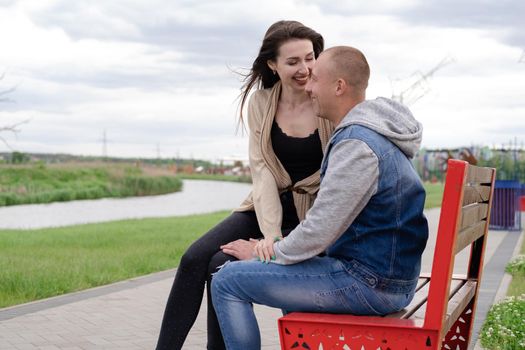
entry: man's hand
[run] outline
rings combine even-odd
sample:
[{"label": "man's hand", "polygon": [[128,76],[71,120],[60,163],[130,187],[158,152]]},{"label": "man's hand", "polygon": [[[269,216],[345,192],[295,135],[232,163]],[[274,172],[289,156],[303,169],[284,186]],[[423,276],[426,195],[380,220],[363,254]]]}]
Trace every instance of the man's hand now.
[{"label": "man's hand", "polygon": [[259,241],[255,247],[255,255],[263,262],[269,263],[271,259],[272,260],[275,259],[275,255],[273,247],[274,242],[281,239],[279,236],[278,238],[272,237],[267,237]]},{"label": "man's hand", "polygon": [[225,254],[231,255],[240,260],[248,260],[252,259],[257,256],[254,255],[254,250],[256,245],[259,241],[258,240],[250,239],[250,241],[240,239],[221,246],[220,247]]}]

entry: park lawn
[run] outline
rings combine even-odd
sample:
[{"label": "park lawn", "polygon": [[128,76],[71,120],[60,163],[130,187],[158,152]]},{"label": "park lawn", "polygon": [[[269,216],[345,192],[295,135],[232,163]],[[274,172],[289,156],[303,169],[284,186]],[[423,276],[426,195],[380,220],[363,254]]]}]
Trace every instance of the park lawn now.
[{"label": "park lawn", "polygon": [[426,193],[425,209],[440,207],[441,205],[444,189],[444,183],[424,183],[424,186]]},{"label": "park lawn", "polygon": [[[92,224],[33,230],[0,230],[0,282],[0,308],[102,285],[176,267],[183,253],[192,242],[229,214],[224,211],[216,213],[178,217],[115,221],[107,223]],[[440,205],[442,193],[442,185],[426,184],[428,206]]]},{"label": "park lawn", "polygon": [[140,168],[127,164],[96,163],[88,164],[78,164],[73,163],[49,165],[41,164],[19,165],[0,165],[0,206],[6,206],[24,204],[49,203],[53,202],[102,198],[139,196],[165,194],[180,191],[182,187],[182,181],[169,172],[148,168]]},{"label": "park lawn", "polygon": [[201,180],[223,181],[232,182],[251,183],[252,181],[250,176],[227,175],[215,174],[198,174],[200,173],[191,174],[179,173],[176,177],[180,179]]},{"label": "park lawn", "polygon": [[480,332],[481,344],[485,349],[492,350],[512,350],[525,349],[525,248],[525,239],[521,247],[520,255],[512,260],[507,266],[506,271],[512,275],[512,281],[507,291],[507,298],[493,305],[489,311]]},{"label": "park lawn", "polygon": [[203,234],[223,218],[227,216],[229,212],[219,212],[210,214],[163,218],[117,221],[108,223],[92,224],[47,229],[29,230],[0,230],[0,307],[4,307],[85,289],[176,267],[184,251],[195,239]]},{"label": "park lawn", "polygon": [[[507,292],[507,296],[513,296],[517,297],[521,295],[525,295],[525,266],[521,265],[522,267],[519,273],[517,272],[513,273],[512,280],[510,284]],[[522,245],[520,255],[525,256],[525,240],[522,240]]]}]

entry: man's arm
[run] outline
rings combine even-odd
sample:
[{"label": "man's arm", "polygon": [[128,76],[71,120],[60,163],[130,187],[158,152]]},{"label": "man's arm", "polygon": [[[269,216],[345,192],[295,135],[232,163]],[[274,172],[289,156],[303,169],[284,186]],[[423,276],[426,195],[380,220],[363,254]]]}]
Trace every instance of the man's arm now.
[{"label": "man's arm", "polygon": [[276,256],[275,264],[294,264],[318,255],[335,242],[345,231],[369,201],[377,189],[379,172],[378,165],[378,160],[374,152],[363,141],[350,139],[339,142],[334,146],[329,155],[329,163],[314,204],[307,214],[305,219],[284,239],[274,244],[274,249]]}]

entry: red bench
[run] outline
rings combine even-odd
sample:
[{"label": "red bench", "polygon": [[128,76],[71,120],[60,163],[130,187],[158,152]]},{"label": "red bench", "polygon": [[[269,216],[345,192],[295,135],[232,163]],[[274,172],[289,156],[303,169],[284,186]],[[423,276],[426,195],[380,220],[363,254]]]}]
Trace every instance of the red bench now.
[{"label": "red bench", "polygon": [[[327,350],[336,349],[355,350],[440,349],[467,350],[470,338],[483,266],[483,262],[495,176],[495,169],[472,166],[461,160],[449,160],[431,274],[421,274],[415,296],[411,304],[399,312],[382,317],[311,313],[291,313],[279,319],[279,332],[282,349],[296,349]],[[469,264],[466,275],[453,275],[453,271],[456,254],[471,245]]]}]

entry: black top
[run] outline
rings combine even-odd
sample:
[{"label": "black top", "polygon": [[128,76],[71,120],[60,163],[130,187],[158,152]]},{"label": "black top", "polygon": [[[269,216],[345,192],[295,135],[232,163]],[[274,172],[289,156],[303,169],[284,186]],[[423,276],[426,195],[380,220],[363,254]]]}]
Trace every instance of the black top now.
[{"label": "black top", "polygon": [[323,156],[322,146],[317,128],[313,133],[306,137],[295,137],[289,136],[282,131],[278,124],[274,121],[272,126],[271,135],[271,139],[274,152],[291,178],[293,184],[313,174],[320,168]]}]

